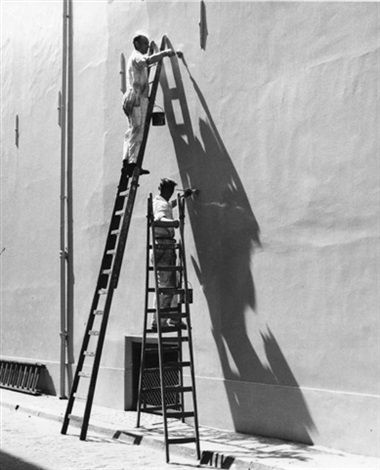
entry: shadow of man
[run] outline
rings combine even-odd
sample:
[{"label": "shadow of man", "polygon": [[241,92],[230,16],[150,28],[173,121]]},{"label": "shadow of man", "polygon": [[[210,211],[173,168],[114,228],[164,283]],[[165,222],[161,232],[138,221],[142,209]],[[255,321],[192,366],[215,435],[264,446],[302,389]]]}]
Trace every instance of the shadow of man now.
[{"label": "shadow of man", "polygon": [[[218,131],[201,90],[192,76],[184,58],[182,59],[199,102],[204,116],[198,120],[200,139],[194,133],[178,59],[174,56],[171,60],[171,68],[163,67],[160,81],[163,92],[166,117],[173,142],[183,187],[195,187],[202,190],[196,200],[189,201],[187,207],[196,247],[198,262],[192,257],[193,265],[207,300],[214,338],[222,366],[229,403],[236,430],[243,432],[253,428],[251,420],[266,413],[269,425],[258,427],[263,434],[273,435],[273,427],[294,426],[296,439],[306,443],[312,443],[309,432],[314,426],[304,399],[297,383],[270,329],[261,336],[266,353],[273,352],[267,356],[267,364],[263,364],[252,344],[246,328],[246,312],[254,314],[257,302],[251,263],[255,249],[260,247],[260,229],[241,181]],[[241,381],[254,383],[292,386],[296,392],[287,396],[288,403],[284,403],[276,396],[276,402],[265,396],[252,398],[252,392],[242,392]]]}]

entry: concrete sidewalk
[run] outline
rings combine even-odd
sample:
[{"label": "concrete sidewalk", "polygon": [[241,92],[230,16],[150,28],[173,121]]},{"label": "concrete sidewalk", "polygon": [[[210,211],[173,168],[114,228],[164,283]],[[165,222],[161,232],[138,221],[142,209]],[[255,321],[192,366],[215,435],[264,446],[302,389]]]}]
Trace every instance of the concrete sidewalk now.
[{"label": "concrete sidewalk", "polygon": [[[218,468],[243,469],[250,470],[299,469],[363,469],[380,470],[380,459],[350,454],[316,446],[310,446],[274,439],[241,434],[209,428],[201,426],[200,430],[202,455],[201,464]],[[163,428],[161,417],[143,413],[140,428],[135,428],[136,420],[136,412],[130,411],[123,411],[97,406],[93,406],[88,434],[90,436],[92,431],[100,432],[109,437],[135,444],[144,444],[164,448]],[[37,416],[55,420],[62,421],[68,400],[60,400],[56,397],[50,396],[33,396],[0,388],[1,405],[10,408]],[[170,435],[180,437],[194,435],[191,427],[176,420],[170,420]],[[195,457],[194,444],[184,444],[170,447],[170,452]],[[78,433],[79,420],[72,419],[69,429],[69,433]]]}]

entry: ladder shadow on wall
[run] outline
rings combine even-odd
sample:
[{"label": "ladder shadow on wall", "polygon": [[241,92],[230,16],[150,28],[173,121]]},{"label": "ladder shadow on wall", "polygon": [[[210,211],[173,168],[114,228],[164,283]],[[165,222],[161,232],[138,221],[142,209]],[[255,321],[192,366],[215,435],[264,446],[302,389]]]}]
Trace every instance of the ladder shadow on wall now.
[{"label": "ladder shadow on wall", "polygon": [[[188,106],[178,58],[174,57],[167,66],[162,68],[160,81],[164,97],[165,112],[169,129],[173,142],[183,187],[199,188],[201,192],[196,201],[189,202],[187,206],[199,263],[192,258],[194,267],[207,300],[214,339],[216,344],[224,376],[224,381],[235,429],[240,432],[251,432],[254,427],[256,434],[272,435],[275,428],[277,436],[283,436],[308,444],[313,444],[310,433],[316,429],[300,388],[272,332],[267,328],[261,334],[262,348],[265,352],[266,364],[262,362],[249,337],[246,326],[246,311],[256,312],[256,295],[251,263],[254,252],[260,245],[260,230],[241,180],[223,143],[201,90],[192,76],[183,56],[182,60],[205,118],[199,118],[199,138],[195,136]],[[249,382],[253,384],[268,384],[269,387],[255,387],[260,393],[244,392],[242,382]],[[169,40],[168,47],[172,47]]]}]

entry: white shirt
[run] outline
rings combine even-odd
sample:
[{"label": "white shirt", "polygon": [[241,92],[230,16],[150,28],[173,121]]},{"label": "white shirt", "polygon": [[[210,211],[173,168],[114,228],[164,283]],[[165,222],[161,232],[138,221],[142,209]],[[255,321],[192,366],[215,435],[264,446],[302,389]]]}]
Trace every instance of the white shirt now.
[{"label": "white shirt", "polygon": [[141,98],[148,98],[149,93],[148,74],[147,57],[136,50],[134,50],[128,60],[126,73],[127,83],[127,87],[126,91],[123,95],[122,102],[124,109],[129,116],[132,116],[133,108],[140,106]]},{"label": "white shirt", "polygon": [[128,60],[127,65],[127,89],[133,89],[138,97],[142,96],[144,97],[148,97],[148,75],[147,56],[142,54],[135,49],[132,53]]},{"label": "white shirt", "polygon": [[[173,207],[172,203],[163,198],[161,195],[156,195],[153,200],[153,212],[154,220],[158,221],[164,218],[171,220],[173,220]],[[174,237],[175,230],[172,228],[157,227],[155,230],[156,236],[161,237]]]}]

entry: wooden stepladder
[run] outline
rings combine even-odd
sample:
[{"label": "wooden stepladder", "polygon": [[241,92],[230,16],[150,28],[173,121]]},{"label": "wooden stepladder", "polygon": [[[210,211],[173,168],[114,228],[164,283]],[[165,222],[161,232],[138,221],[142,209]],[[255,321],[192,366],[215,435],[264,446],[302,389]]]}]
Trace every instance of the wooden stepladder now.
[{"label": "wooden stepladder", "polygon": [[[156,227],[177,228],[175,221],[170,225],[166,222],[154,221],[152,202],[152,194],[148,199],[147,222],[146,280],[145,307],[138,392],[137,415],[137,427],[140,426],[141,412],[158,414],[163,416],[166,458],[169,463],[169,448],[170,444],[195,443],[196,447],[197,458],[200,459],[200,445],[195,380],[194,361],[190,312],[190,303],[192,303],[192,290],[188,286],[184,238],[184,196],[177,196],[177,204],[179,215],[178,241],[163,238],[156,235]],[[186,418],[192,418],[194,423],[194,432],[193,436],[175,437],[170,437],[168,422],[169,418],[176,418],[184,422]],[[151,350],[152,342],[152,334],[157,343],[158,357],[158,367],[151,367],[146,364],[147,352]],[[159,253],[165,250],[175,250],[177,261],[175,265],[165,265],[161,263]],[[160,273],[175,272],[174,287],[163,287],[160,278]],[[164,294],[173,294],[178,301],[172,302],[170,306],[161,306],[161,299]],[[149,395],[159,392],[161,404],[152,406],[149,402]],[[155,316],[157,325],[155,329],[149,328],[148,322],[153,320]],[[152,374],[159,377],[159,388],[156,380],[152,382],[149,378]],[[192,400],[192,411],[186,411],[185,406]],[[187,356],[184,360],[184,343],[188,346]],[[152,300],[154,300],[154,307],[148,307]],[[171,326],[161,324],[169,320]],[[189,371],[188,377],[184,376],[184,370]],[[175,380],[173,384],[173,371]]]},{"label": "wooden stepladder", "polygon": [[[81,348],[70,394],[61,430],[61,434],[66,434],[70,420],[74,417],[72,413],[75,401],[85,403],[84,410],[79,411],[82,417],[80,439],[85,441],[87,432],[101,358],[107,325],[114,292],[117,287],[121,267],[139,181],[139,168],[141,168],[146,146],[155,99],[159,83],[162,61],[158,61],[156,68],[154,78],[150,88],[149,100],[143,138],[137,160],[137,165],[130,179],[127,175],[126,171],[122,171],[117,191],[104,251],[93,298]],[[165,37],[162,38],[161,51],[165,48]],[[150,53],[155,52],[156,46],[152,43]],[[77,392],[81,383],[81,393]],[[87,382],[83,388],[82,382]]]}]

